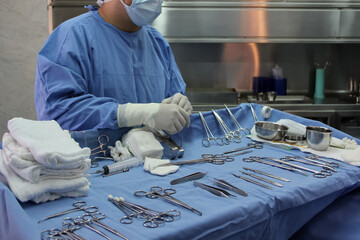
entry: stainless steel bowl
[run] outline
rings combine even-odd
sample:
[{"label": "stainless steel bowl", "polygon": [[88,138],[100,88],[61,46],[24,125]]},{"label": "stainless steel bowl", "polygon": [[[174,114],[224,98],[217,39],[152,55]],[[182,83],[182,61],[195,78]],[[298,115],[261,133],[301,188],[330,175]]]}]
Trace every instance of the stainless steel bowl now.
[{"label": "stainless steel bowl", "polygon": [[329,129],[324,127],[308,126],[306,129],[306,137],[307,145],[311,148],[318,151],[326,151],[328,148],[330,144],[332,132],[333,131]]},{"label": "stainless steel bowl", "polygon": [[300,142],[304,141],[306,140],[306,136],[304,135],[286,135],[284,138],[285,142],[294,144]]},{"label": "stainless steel bowl", "polygon": [[288,128],[287,126],[271,122],[261,121],[257,121],[259,122],[255,122],[255,130],[257,134],[258,137],[268,140],[282,140],[286,134],[288,130]]}]

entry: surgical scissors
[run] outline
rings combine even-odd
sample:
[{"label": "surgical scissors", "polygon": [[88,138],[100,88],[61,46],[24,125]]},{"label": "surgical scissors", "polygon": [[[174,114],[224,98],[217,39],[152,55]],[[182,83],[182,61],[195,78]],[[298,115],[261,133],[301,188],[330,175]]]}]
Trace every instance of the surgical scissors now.
[{"label": "surgical scissors", "polygon": [[226,162],[230,162],[234,161],[234,158],[230,156],[222,154],[202,154],[202,158],[197,159],[193,160],[181,161],[167,163],[156,166],[155,168],[160,167],[176,165],[190,164],[199,163],[204,163],[209,162],[216,165],[221,165],[225,163]]},{"label": "surgical scissors", "polygon": [[298,169],[313,173],[313,176],[319,178],[324,178],[331,175],[333,174],[329,171],[324,169],[320,171],[318,171],[304,167],[294,164],[286,162],[283,160],[281,160],[269,157],[263,157],[260,159],[268,159],[285,165]]},{"label": "surgical scissors", "polygon": [[[236,119],[235,117],[227,106],[224,104],[225,107],[233,121],[237,129],[237,130],[234,131],[234,136],[235,134],[238,135],[239,133],[241,137],[241,130],[245,135],[250,135],[251,133],[250,129],[246,128],[243,128],[240,124]],[[248,131],[248,134],[247,133]]]},{"label": "surgical scissors", "polygon": [[82,210],[83,211],[87,213],[93,213],[98,212],[98,207],[94,206],[84,207],[86,206],[86,202],[84,201],[77,201],[72,204],[74,207],[74,208],[57,213],[46,217],[39,220],[38,223],[42,222],[49,219],[57,217],[63,215],[73,212]]},{"label": "surgical scissors", "polygon": [[224,138],[229,142],[233,141],[237,143],[241,143],[241,134],[236,134],[236,133],[231,131],[230,129],[218,114],[216,111],[212,110],[212,111],[218,122],[220,126],[220,127],[224,133]]},{"label": "surgical scissors", "polygon": [[219,145],[222,146],[224,145],[223,139],[219,138],[215,138],[206,122],[206,121],[201,112],[199,112],[200,117],[204,127],[207,137],[202,139],[202,145],[205,147],[210,147],[210,141],[213,140]]},{"label": "surgical scissors", "polygon": [[137,191],[133,194],[138,197],[142,197],[144,196],[148,198],[155,199],[159,198],[159,197],[173,204],[180,206],[193,212],[201,216],[202,214],[203,213],[191,207],[185,203],[179,200],[172,196],[171,195],[175,194],[176,190],[172,188],[167,188],[163,189],[159,186],[153,186],[150,188],[150,192],[142,191]]},{"label": "surgical scissors", "polygon": [[246,147],[244,147],[228,151],[224,152],[224,154],[227,154],[236,152],[241,151],[252,148],[258,149],[262,149],[263,148],[263,144],[261,143],[248,143]]}]

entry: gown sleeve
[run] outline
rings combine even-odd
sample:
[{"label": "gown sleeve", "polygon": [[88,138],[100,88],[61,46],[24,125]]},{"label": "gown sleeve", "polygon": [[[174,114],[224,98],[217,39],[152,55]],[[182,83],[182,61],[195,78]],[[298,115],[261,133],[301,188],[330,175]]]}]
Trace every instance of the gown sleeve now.
[{"label": "gown sleeve", "polygon": [[59,28],[51,35],[38,55],[37,62],[35,86],[35,104],[39,120],[47,120],[54,119],[65,129],[76,131],[77,130],[95,129],[108,128],[113,129],[118,128],[117,121],[117,108],[119,103],[114,98],[104,97],[98,97],[89,93],[88,78],[92,78],[92,69],[94,62],[91,52],[91,37],[80,31],[65,31]]},{"label": "gown sleeve", "polygon": [[186,85],[184,81],[180,71],[177,64],[176,63],[175,58],[172,51],[170,46],[168,45],[169,62],[170,70],[170,93],[168,97],[172,96],[178,92],[184,95],[185,95],[185,91]]}]

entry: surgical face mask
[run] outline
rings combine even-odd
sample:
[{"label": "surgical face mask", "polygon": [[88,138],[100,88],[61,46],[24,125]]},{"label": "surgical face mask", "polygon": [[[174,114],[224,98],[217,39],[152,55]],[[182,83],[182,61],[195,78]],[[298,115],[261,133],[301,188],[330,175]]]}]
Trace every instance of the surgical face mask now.
[{"label": "surgical face mask", "polygon": [[130,18],[133,22],[135,24],[138,26],[143,26],[151,24],[156,18],[160,15],[161,11],[162,0],[133,0],[131,6],[126,5],[123,1],[124,0],[120,0],[123,4]]}]

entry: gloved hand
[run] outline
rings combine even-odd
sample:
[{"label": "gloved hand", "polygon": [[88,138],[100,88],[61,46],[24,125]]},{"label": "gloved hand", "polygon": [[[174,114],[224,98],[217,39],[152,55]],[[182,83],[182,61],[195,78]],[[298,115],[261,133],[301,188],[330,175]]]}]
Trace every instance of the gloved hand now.
[{"label": "gloved hand", "polygon": [[175,104],[179,106],[185,110],[189,115],[191,114],[193,109],[191,104],[187,97],[183,95],[180,93],[176,93],[171,97],[167,98],[162,101],[162,103],[173,104]]},{"label": "gloved hand", "polygon": [[179,106],[175,104],[156,103],[140,104],[136,104],[128,103],[126,104],[120,104],[118,108],[117,118],[119,127],[128,127],[137,126],[143,124],[155,129],[160,129],[164,130],[170,134],[174,134],[182,130],[185,125],[190,126],[190,116],[184,109]]}]

